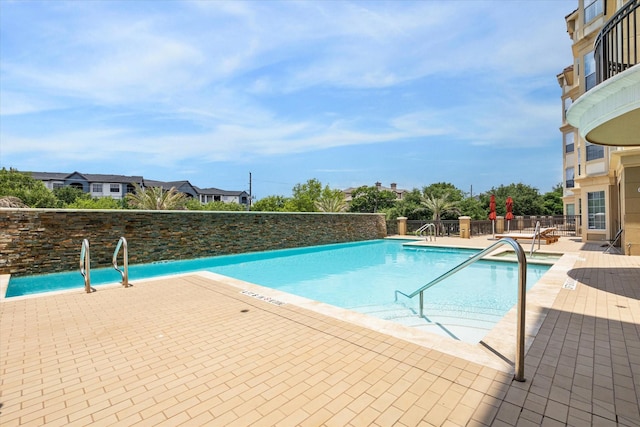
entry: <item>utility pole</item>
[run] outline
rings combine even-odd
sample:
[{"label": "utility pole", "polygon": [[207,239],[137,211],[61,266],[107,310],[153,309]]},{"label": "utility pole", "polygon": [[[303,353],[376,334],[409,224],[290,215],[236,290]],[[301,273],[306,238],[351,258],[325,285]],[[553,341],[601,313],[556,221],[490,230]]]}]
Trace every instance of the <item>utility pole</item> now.
[{"label": "utility pole", "polygon": [[252,200],[252,174],[253,173],[249,172],[249,197],[248,210],[251,210]]}]

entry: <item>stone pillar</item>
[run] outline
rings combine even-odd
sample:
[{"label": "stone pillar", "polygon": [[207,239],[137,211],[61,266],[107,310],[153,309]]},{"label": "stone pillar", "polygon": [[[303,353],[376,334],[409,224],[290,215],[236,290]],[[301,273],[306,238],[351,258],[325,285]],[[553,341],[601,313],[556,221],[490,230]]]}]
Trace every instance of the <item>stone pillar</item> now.
[{"label": "stone pillar", "polygon": [[495,226],[496,227],[495,230],[496,234],[503,234],[505,229],[504,222],[504,217],[502,216],[498,216],[496,217]]},{"label": "stone pillar", "polygon": [[460,237],[463,238],[469,239],[471,236],[471,217],[467,216],[460,216],[459,219]]},{"label": "stone pillar", "polygon": [[[516,227],[515,229],[519,231],[523,230],[524,226],[524,217],[522,216],[516,216],[515,219],[516,225],[515,223]],[[513,226],[512,228],[512,232],[514,230]]]},{"label": "stone pillar", "polygon": [[407,234],[407,217],[398,217],[397,220],[398,230],[398,234],[403,236]]}]

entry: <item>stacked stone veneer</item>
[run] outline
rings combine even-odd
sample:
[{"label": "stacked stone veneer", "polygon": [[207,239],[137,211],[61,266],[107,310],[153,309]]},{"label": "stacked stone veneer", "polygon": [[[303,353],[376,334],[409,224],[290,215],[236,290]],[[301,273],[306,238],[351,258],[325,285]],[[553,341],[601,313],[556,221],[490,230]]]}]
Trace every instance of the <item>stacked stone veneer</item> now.
[{"label": "stacked stone veneer", "polygon": [[[29,275],[78,269],[83,238],[90,240],[91,268],[110,267],[115,245],[122,235],[128,240],[129,264],[146,263],[162,260],[174,260],[325,244],[367,240],[386,237],[385,216],[376,214],[284,213],[252,212],[155,211],[105,210],[0,209],[0,274]],[[119,265],[123,264],[119,253]]]}]

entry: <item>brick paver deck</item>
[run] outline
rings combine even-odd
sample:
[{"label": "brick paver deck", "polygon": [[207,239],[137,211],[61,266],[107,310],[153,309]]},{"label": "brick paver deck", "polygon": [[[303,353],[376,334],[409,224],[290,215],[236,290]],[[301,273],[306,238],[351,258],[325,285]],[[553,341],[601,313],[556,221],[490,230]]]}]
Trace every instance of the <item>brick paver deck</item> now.
[{"label": "brick paver deck", "polygon": [[[545,313],[526,354],[525,382],[513,382],[511,368],[475,361],[472,356],[457,357],[426,344],[421,344],[330,316],[291,302],[281,306],[240,292],[242,284],[197,274],[137,282],[133,288],[105,287],[92,294],[77,292],[1,301],[0,310],[0,426],[155,425],[293,426],[548,425],[640,425],[640,258],[605,254],[598,245],[584,245],[565,238],[547,248],[576,254],[572,267],[552,278],[558,288],[548,307],[529,307]],[[486,247],[488,241],[472,239],[463,243]],[[460,244],[460,239],[441,239],[436,244]]]}]

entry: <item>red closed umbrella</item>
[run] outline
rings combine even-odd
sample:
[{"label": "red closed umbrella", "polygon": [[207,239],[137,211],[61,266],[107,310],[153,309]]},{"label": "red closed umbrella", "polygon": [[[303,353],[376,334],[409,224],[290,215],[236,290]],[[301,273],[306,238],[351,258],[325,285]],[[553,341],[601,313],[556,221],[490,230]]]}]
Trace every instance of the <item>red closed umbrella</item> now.
[{"label": "red closed umbrella", "polygon": [[506,214],[505,218],[507,221],[508,229],[508,233],[510,229],[510,222],[514,217],[514,216],[512,212],[513,208],[513,201],[512,199],[509,195],[506,200]]},{"label": "red closed umbrella", "polygon": [[491,195],[490,200],[490,204],[489,208],[490,208],[489,218],[492,222],[492,232],[494,239],[495,237],[495,228],[496,212],[496,208],[495,195]]}]

